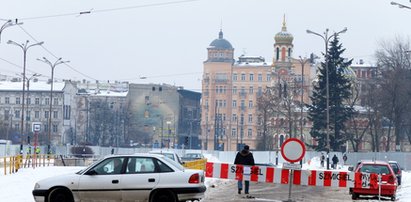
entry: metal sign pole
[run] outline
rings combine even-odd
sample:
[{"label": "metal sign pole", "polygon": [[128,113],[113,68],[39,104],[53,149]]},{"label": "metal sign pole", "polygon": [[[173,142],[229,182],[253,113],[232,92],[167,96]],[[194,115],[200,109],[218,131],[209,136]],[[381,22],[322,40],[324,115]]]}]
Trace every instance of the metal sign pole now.
[{"label": "metal sign pole", "polygon": [[288,202],[292,202],[291,196],[293,179],[293,171],[295,170],[291,169],[290,170],[289,186],[289,189]]}]

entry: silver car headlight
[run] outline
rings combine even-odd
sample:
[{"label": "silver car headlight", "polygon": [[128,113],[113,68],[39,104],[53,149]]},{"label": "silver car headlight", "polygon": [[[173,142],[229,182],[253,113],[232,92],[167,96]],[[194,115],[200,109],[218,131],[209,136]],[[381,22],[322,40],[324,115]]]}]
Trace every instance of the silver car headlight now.
[{"label": "silver car headlight", "polygon": [[37,183],[35,183],[35,185],[34,189],[39,189],[40,187],[41,186]]}]

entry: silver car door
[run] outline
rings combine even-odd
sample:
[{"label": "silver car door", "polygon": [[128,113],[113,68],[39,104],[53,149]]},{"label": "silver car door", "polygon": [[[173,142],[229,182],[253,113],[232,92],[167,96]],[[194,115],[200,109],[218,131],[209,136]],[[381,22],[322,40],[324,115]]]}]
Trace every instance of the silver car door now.
[{"label": "silver car door", "polygon": [[78,191],[81,201],[108,201],[112,202],[117,201],[121,201],[121,189],[120,185],[124,164],[124,157],[114,157],[113,158],[109,158],[101,162],[88,171],[80,177],[79,182]]},{"label": "silver car door", "polygon": [[160,175],[157,171],[155,163],[156,159],[151,157],[129,157],[126,169],[121,181],[122,195],[122,202],[148,201],[151,190],[156,187],[159,182],[159,175]]}]

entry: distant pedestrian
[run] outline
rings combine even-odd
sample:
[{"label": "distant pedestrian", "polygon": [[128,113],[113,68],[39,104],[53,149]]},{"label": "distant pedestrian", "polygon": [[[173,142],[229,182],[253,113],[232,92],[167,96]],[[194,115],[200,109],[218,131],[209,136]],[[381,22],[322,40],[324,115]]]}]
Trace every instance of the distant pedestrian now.
[{"label": "distant pedestrian", "polygon": [[337,165],[339,161],[338,157],[334,154],[333,159],[332,157],[332,162],[333,162],[332,166],[335,170],[337,167]]},{"label": "distant pedestrian", "polygon": [[346,165],[347,157],[348,156],[344,153],[343,157],[344,165]]},{"label": "distant pedestrian", "polygon": [[[247,145],[245,145],[242,151],[238,152],[235,158],[234,164],[238,164],[245,165],[253,166],[255,164],[254,160],[253,155],[249,150],[249,146]],[[242,180],[238,180],[238,195],[239,193],[240,195],[243,188],[242,184],[243,186]],[[245,180],[245,194],[249,194],[249,181],[247,180]]]},{"label": "distant pedestrian", "polygon": [[39,155],[41,151],[40,148],[41,147],[36,147],[35,151],[37,155]]},{"label": "distant pedestrian", "polygon": [[321,167],[325,167],[324,166],[325,157],[323,153],[321,153],[320,161],[321,163]]}]

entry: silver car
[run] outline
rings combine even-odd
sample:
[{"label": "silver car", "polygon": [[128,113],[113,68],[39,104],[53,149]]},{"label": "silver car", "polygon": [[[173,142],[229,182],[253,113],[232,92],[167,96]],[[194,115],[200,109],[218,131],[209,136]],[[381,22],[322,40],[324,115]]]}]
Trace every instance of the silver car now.
[{"label": "silver car", "polygon": [[76,173],[48,178],[37,182],[32,193],[36,202],[44,201],[51,202],[98,201],[110,201],[133,202],[137,201],[158,202],[173,202],[191,200],[199,200],[204,197],[204,193],[206,189],[204,182],[204,171],[186,169],[176,162],[162,155],[152,154],[134,154],[132,155],[124,155],[108,156],[93,164],[87,168]]}]

